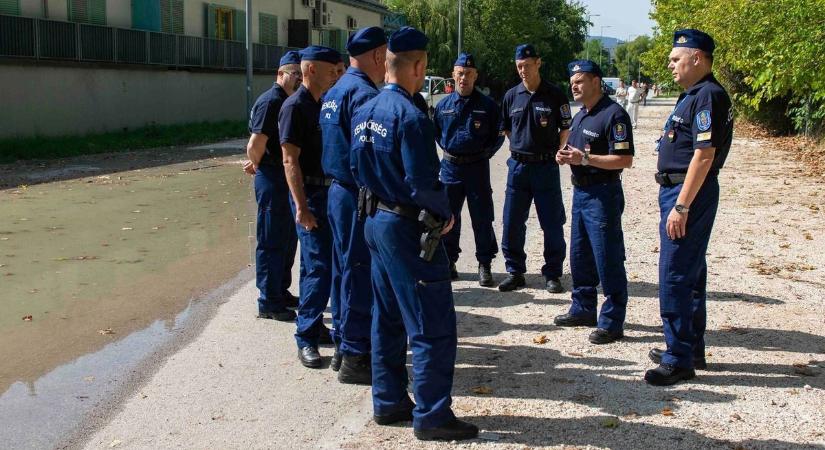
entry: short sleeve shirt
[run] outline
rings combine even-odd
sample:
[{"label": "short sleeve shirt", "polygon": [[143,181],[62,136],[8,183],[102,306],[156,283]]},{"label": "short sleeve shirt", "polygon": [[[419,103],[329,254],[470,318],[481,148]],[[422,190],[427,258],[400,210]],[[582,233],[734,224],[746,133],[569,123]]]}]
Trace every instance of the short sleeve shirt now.
[{"label": "short sleeve shirt", "polygon": [[[604,95],[589,112],[584,106],[574,117],[568,141],[569,145],[584,151],[586,145],[590,145],[590,155],[634,155],[633,133],[629,116],[623,107]],[[591,166],[571,165],[572,174],[579,176],[615,172],[621,172],[621,169],[611,170],[598,168]]]},{"label": "short sleeve shirt", "polygon": [[502,144],[504,140],[499,137],[500,115],[497,105],[488,97],[474,90],[469,96],[463,97],[454,92],[440,101],[436,107],[433,118],[438,144],[447,152],[455,155],[472,154],[482,152],[495,152]]},{"label": "short sleeve shirt", "polygon": [[560,141],[560,131],[570,129],[572,118],[569,102],[563,92],[557,87],[542,79],[536,93],[531,93],[522,83],[512,88],[505,94],[502,104],[502,119],[501,130],[510,132],[510,148],[512,152],[531,155],[546,154],[553,154],[557,152]]},{"label": "short sleeve shirt", "polygon": [[696,149],[715,147],[715,154],[711,171],[716,172],[723,167],[732,143],[733,131],[733,111],[730,98],[725,90],[711,74],[704,78],[681,94],[674,110],[668,119],[659,143],[658,171],[664,173],[686,173]]},{"label": "short sleeve shirt", "polygon": [[279,116],[280,144],[290,143],[300,148],[299,164],[304,176],[320,177],[324,176],[321,163],[322,150],[319,117],[322,102],[316,100],[305,86],[301,85],[299,89],[283,103]]},{"label": "short sleeve shirt", "polygon": [[249,133],[262,134],[267,136],[266,150],[259,164],[279,166],[282,164],[282,157],[278,124],[278,119],[280,110],[284,102],[289,97],[281,86],[274,82],[273,87],[259,96],[252,108],[248,125]]}]

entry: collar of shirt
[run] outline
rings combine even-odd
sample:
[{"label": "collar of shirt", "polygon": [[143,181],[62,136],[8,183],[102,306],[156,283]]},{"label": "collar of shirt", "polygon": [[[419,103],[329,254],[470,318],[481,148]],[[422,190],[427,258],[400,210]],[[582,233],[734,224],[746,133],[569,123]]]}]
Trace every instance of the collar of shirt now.
[{"label": "collar of shirt", "polygon": [[527,93],[531,95],[541,93],[547,92],[549,88],[549,82],[543,79],[541,79],[540,83],[535,92],[531,93],[524,84],[523,81],[519,84],[516,91],[518,94]]},{"label": "collar of shirt", "polygon": [[273,85],[272,90],[273,94],[276,94],[283,93],[285,97],[286,96],[286,92],[284,90],[282,86],[281,86],[276,82],[274,82]]},{"label": "collar of shirt", "polygon": [[298,96],[301,100],[319,104],[321,104],[323,96],[319,99],[317,101],[309,90],[305,85],[301,84],[301,85],[294,95]]},{"label": "collar of shirt", "polygon": [[585,112],[584,116],[595,114],[609,105],[611,101],[608,96],[602,94],[602,96],[592,109],[593,110],[588,110],[583,104],[581,111]]},{"label": "collar of shirt", "polygon": [[346,74],[360,78],[366,81],[371,86],[377,89],[376,85],[373,82],[367,75],[367,74],[362,71],[354,66],[351,66],[347,69]]},{"label": "collar of shirt", "polygon": [[710,73],[704,77],[692,86],[685,91],[688,94],[694,94],[704,86],[710,83],[718,83],[712,73]]}]

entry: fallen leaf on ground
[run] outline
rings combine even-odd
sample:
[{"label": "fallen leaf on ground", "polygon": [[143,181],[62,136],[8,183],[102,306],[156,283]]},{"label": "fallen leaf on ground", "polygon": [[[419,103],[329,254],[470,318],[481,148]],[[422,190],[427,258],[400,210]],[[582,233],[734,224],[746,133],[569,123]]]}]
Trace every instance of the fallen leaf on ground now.
[{"label": "fallen leaf on ground", "polygon": [[122,231],[126,231],[133,230],[133,228],[131,227],[122,227],[121,229]]},{"label": "fallen leaf on ground", "polygon": [[630,411],[624,415],[624,417],[630,419],[634,419],[640,417],[640,416],[637,412],[633,411]]},{"label": "fallen leaf on ground", "polygon": [[805,234],[804,232],[804,236],[806,240],[813,240],[813,235],[812,237],[811,233],[806,232]]},{"label": "fallen leaf on ground", "polygon": [[21,318],[23,319],[21,320],[26,321],[32,321],[33,319],[32,315],[27,315]]},{"label": "fallen leaf on ground", "polygon": [[601,421],[601,426],[604,428],[616,428],[620,425],[620,420],[616,417],[607,417]]},{"label": "fallen leaf on ground", "polygon": [[670,408],[664,408],[661,412],[662,415],[665,416],[674,416],[674,413],[672,409]]},{"label": "fallen leaf on ground", "polygon": [[741,416],[737,413],[734,413],[730,415],[731,422],[732,421],[739,421],[743,420]]},{"label": "fallen leaf on ground", "polygon": [[87,376],[82,379],[86,382],[93,382],[95,379],[95,377],[93,376]]},{"label": "fallen leaf on ground", "polygon": [[98,333],[102,335],[108,335],[115,334],[112,328],[105,328],[107,329],[98,330]]},{"label": "fallen leaf on ground", "polygon": [[549,340],[546,335],[541,335],[533,338],[533,342],[537,344],[544,344],[548,342]]},{"label": "fallen leaf on ground", "polygon": [[109,445],[110,448],[112,448],[116,447],[122,443],[122,441],[120,440],[113,440]]},{"label": "fallen leaf on ground", "polygon": [[470,390],[474,393],[482,395],[487,395],[492,394],[493,390],[490,388],[486,386],[478,386],[470,388],[472,389]]},{"label": "fallen leaf on ground", "polygon": [[576,357],[583,357],[584,355],[582,353],[578,352],[568,352],[568,355]]},{"label": "fallen leaf on ground", "polygon": [[784,243],[779,245],[780,248],[787,249],[791,247],[790,243]]}]

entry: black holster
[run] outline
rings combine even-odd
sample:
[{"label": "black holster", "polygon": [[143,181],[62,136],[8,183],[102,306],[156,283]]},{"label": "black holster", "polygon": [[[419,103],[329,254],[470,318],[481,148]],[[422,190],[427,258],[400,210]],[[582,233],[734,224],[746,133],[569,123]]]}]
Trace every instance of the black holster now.
[{"label": "black holster", "polygon": [[357,220],[362,222],[366,220],[366,218],[374,216],[378,203],[378,199],[367,187],[359,187],[357,206]]},{"label": "black holster", "polygon": [[420,212],[418,220],[424,226],[425,230],[422,234],[420,240],[421,249],[420,256],[425,261],[431,261],[439,245],[442,232],[447,223],[446,221],[440,220],[424,209]]}]

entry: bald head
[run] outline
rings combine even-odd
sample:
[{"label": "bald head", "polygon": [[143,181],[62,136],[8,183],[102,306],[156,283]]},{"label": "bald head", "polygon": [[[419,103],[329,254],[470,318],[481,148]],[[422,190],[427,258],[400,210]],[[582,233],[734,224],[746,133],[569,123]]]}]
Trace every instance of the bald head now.
[{"label": "bald head", "polygon": [[367,51],[356,56],[350,56],[350,64],[365,73],[371,80],[374,84],[378,84],[384,81],[386,69],[387,47],[385,44],[380,47]]},{"label": "bald head", "polygon": [[397,84],[404,88],[411,94],[417,92],[422,88],[425,79],[427,63],[427,52],[419,50],[394,53],[388,50],[386,64],[388,82]]},{"label": "bald head", "polygon": [[672,73],[674,81],[682,87],[687,88],[693,85],[712,71],[712,58],[711,54],[700,49],[685,47],[675,47],[670,51],[668,68]]}]

